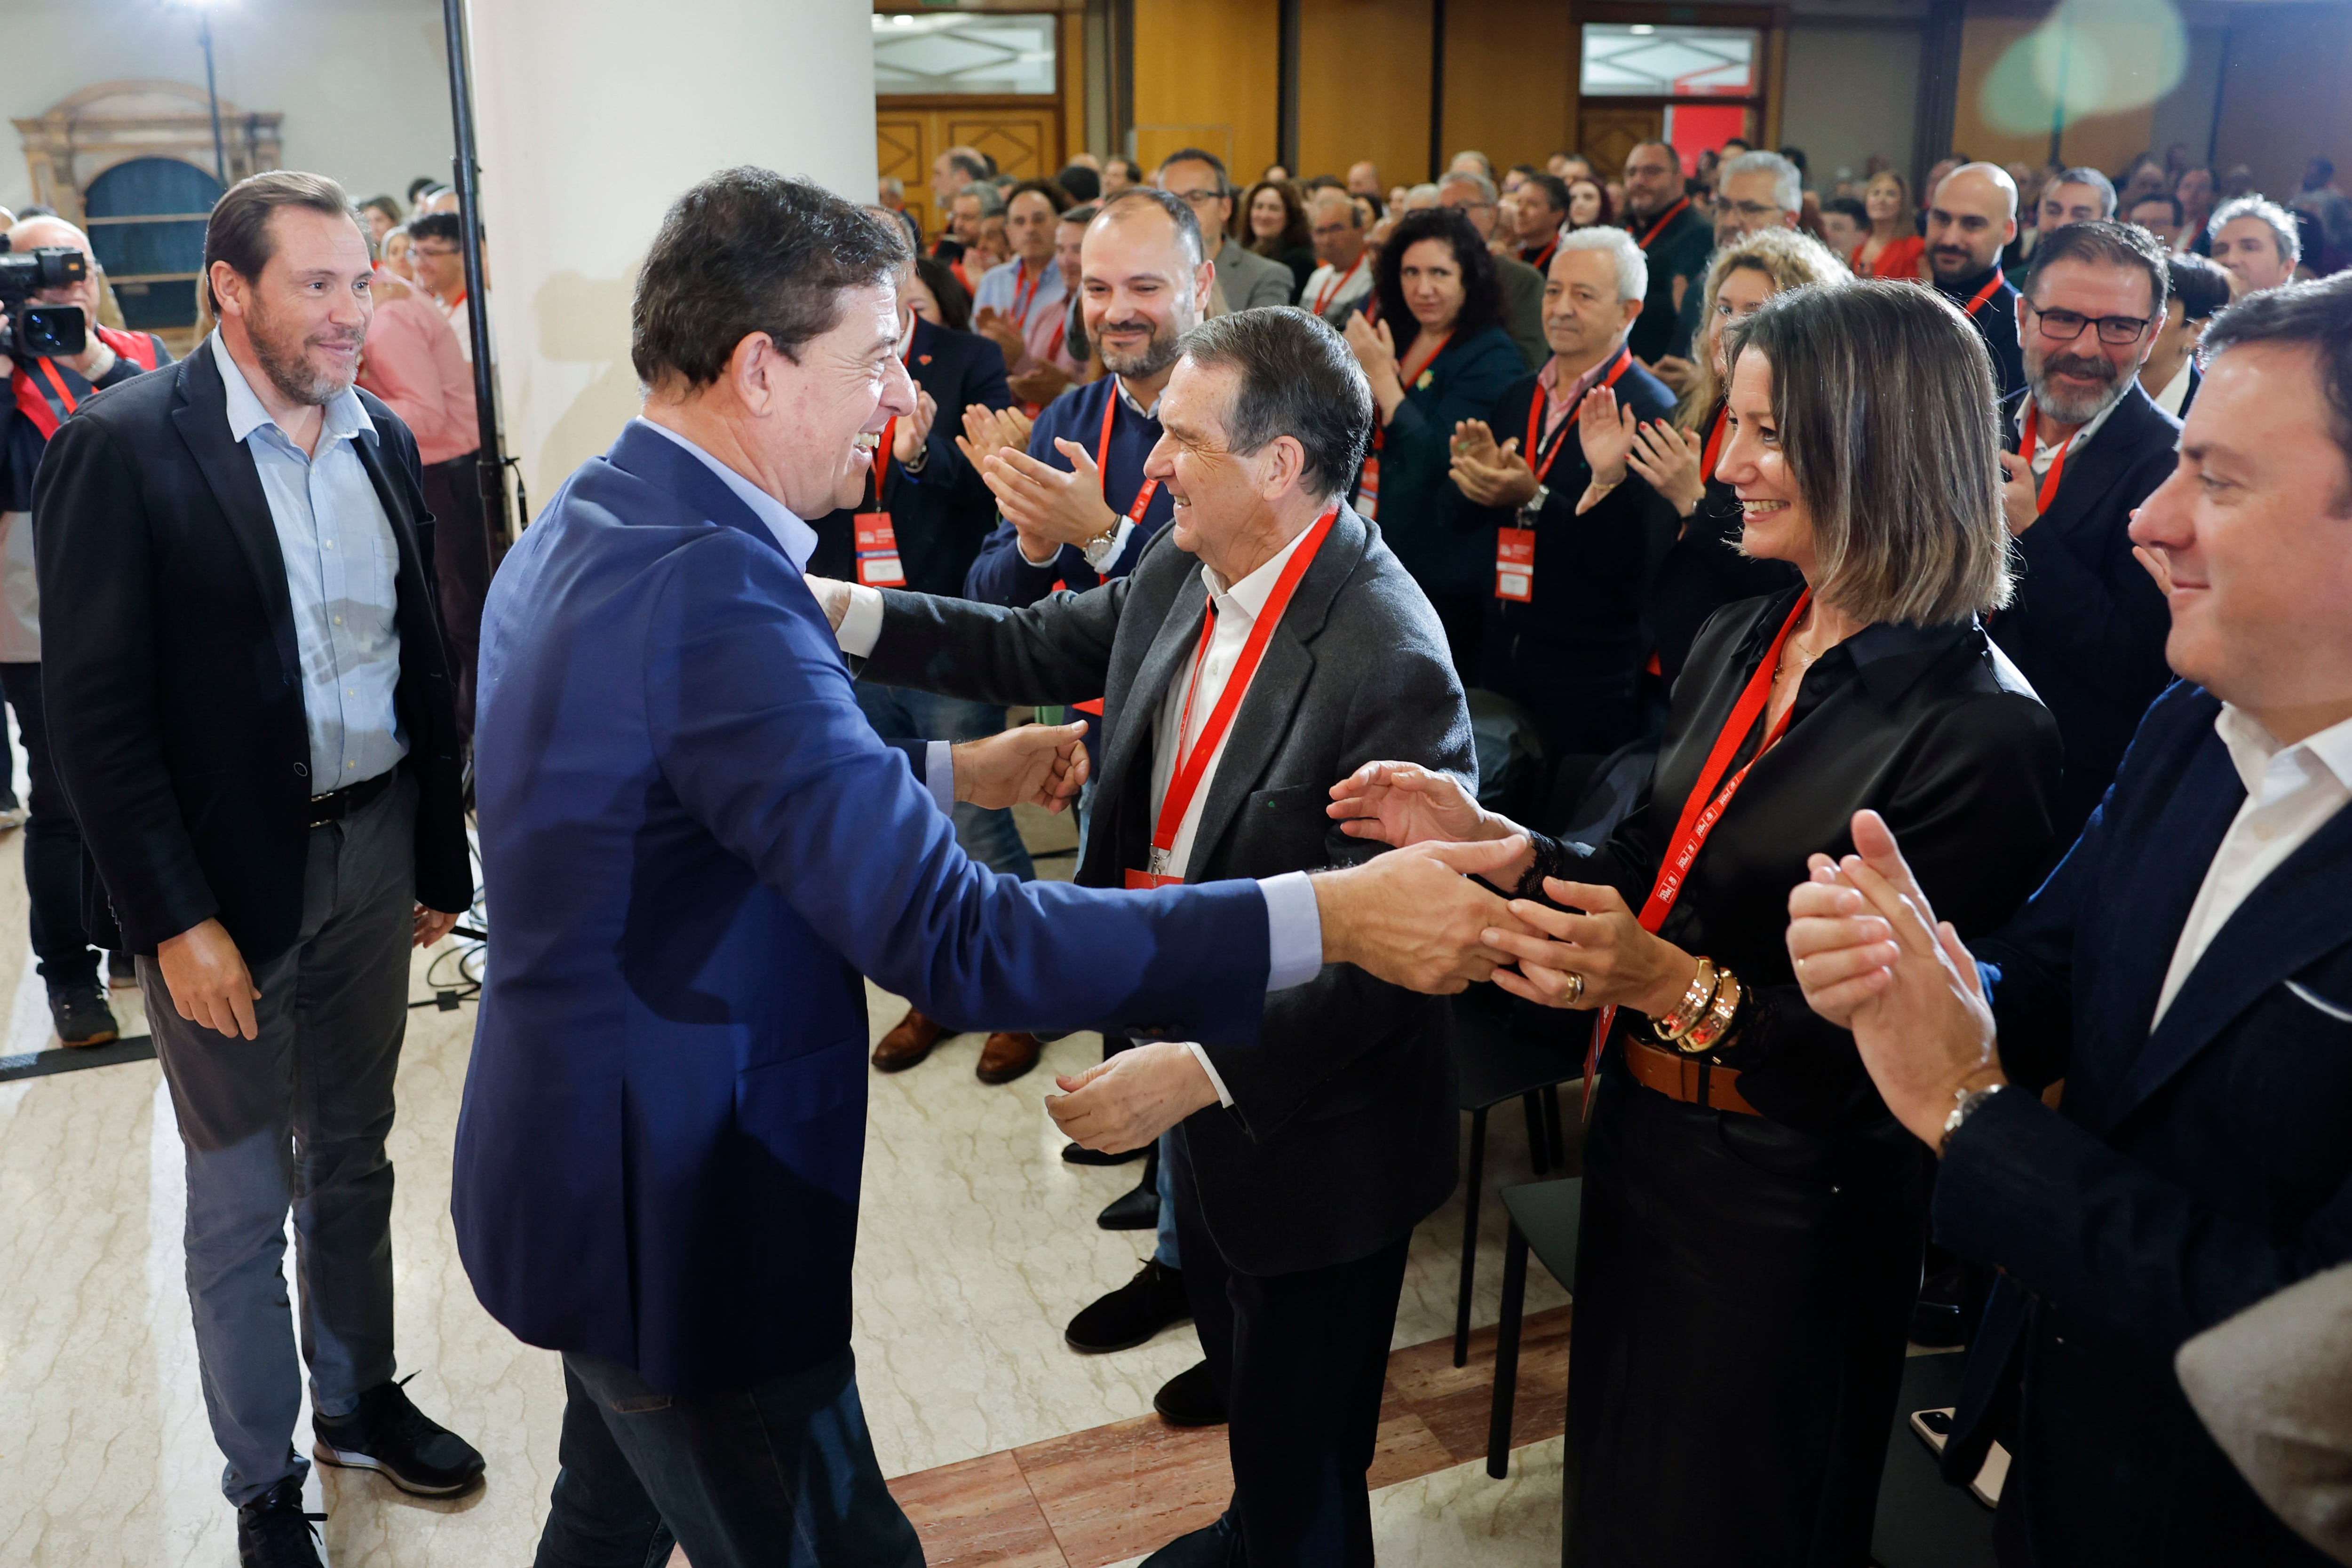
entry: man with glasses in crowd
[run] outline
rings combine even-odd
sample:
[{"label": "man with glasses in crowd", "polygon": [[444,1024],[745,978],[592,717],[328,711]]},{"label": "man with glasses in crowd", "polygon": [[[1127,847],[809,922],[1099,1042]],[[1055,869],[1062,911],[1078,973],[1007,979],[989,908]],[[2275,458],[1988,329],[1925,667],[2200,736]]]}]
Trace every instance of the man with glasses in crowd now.
[{"label": "man with glasses in crowd", "polygon": [[1626,226],[1644,254],[1649,277],[1643,311],[1627,340],[1636,358],[1654,366],[1663,355],[1685,353],[1689,336],[1678,324],[1686,298],[1698,293],[1714,242],[1710,224],[1687,192],[1678,152],[1665,142],[1640,142],[1628,153],[1622,171],[1627,213]]},{"label": "man with glasses in crowd", "polygon": [[1372,289],[1374,267],[1367,246],[1363,215],[1355,200],[1343,191],[1328,188],[1315,190],[1307,204],[1312,239],[1320,266],[1308,278],[1297,303],[1337,327]]},{"label": "man with glasses in crowd", "polygon": [[1291,304],[1297,279],[1286,265],[1246,249],[1231,234],[1234,194],[1223,162],[1213,154],[1198,149],[1184,149],[1164,160],[1157,174],[1160,188],[1187,203],[1197,220],[1228,310]]},{"label": "man with glasses in crowd", "polygon": [[1495,236],[1501,210],[1498,193],[1492,181],[1471,169],[1449,171],[1437,181],[1437,206],[1461,210],[1493,253],[1503,301],[1502,325],[1519,350],[1530,371],[1538,369],[1549,357],[1543,329],[1544,275],[1516,256],[1516,247],[1507,244],[1497,250]]},{"label": "man with glasses in crowd", "polygon": [[2155,406],[2137,380],[2167,319],[2169,273],[2162,244],[2137,226],[2100,220],[2058,226],[2042,237],[2019,307],[2025,392],[2005,405],[2002,508],[2024,564],[2014,601],[1990,620],[1991,635],[2031,682],[2059,726],[2066,754],[2059,826],[2062,842],[2080,828],[2105,792],[2147,706],[2170,680],[2164,648],[2168,619],[2164,597],[2135,558],[2128,532],[2133,513],[2173,470],[2179,423]]},{"label": "man with glasses in crowd", "polygon": [[411,240],[409,257],[414,280],[441,310],[457,339],[461,356],[470,364],[473,355],[469,319],[469,305],[461,249],[462,220],[455,212],[436,212],[415,218],[408,225]]}]

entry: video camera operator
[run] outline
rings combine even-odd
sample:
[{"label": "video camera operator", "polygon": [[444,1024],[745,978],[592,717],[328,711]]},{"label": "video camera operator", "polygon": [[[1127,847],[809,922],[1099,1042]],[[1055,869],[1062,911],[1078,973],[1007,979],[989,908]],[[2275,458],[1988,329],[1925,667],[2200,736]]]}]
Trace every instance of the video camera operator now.
[{"label": "video camera operator", "polygon": [[27,758],[29,817],[25,825],[25,876],[30,901],[30,936],[58,1039],[66,1047],[96,1045],[115,1040],[119,1029],[99,978],[97,956],[88,939],[81,908],[82,840],[52,765],[44,717],[38,612],[30,512],[34,476],[50,437],[89,396],[171,361],[169,351],[152,333],[115,330],[98,324],[103,276],[85,234],[59,218],[28,218],[10,230],[0,267],[52,246],[79,252],[84,267],[81,277],[35,290],[22,304],[31,307],[78,307],[83,314],[85,348],[72,356],[0,356],[0,690],[16,712]]}]

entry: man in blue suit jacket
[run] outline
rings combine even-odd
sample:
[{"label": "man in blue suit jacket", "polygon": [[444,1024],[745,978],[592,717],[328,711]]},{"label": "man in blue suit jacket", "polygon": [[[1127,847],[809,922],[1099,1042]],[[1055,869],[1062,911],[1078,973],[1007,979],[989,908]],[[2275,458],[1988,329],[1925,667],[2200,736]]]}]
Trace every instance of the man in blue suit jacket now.
[{"label": "man in blue suit jacket", "polygon": [[[1997,1437],[2013,1450],[1995,1536],[2007,1565],[2326,1563],[2266,1510],[2200,1426],[2175,1378],[2174,1354],[2190,1337],[2294,1281],[2352,1258],[2352,275],[2253,296],[2218,316],[2207,338],[2208,375],[2182,434],[2179,469],[2142,507],[2131,532],[2168,595],[2168,661],[2182,677],[2148,712],[2109,792],[2068,857],[2017,918],[1970,955],[1933,916],[1881,821],[1856,819],[1856,856],[1833,868],[1823,856],[1791,899],[1790,950],[1814,1008],[1850,1028],[1890,1110],[1943,1155],[1933,1213],[1941,1243],[2003,1272],[1973,1348],[1945,1475],[1969,1480]],[[2032,1091],[2063,1078],[2060,1109],[2047,1108]]]},{"label": "man in blue suit jacket", "polygon": [[1333,873],[1128,894],[1001,878],[962,856],[947,819],[859,713],[833,632],[802,578],[816,517],[863,488],[879,428],[912,409],[891,283],[904,241],[810,184],[742,168],[705,180],[664,221],[637,283],[633,361],[650,392],[646,415],[571,478],[504,565],[486,608],[477,770],[482,861],[498,933],[457,1135],[453,1207],[462,1260],[486,1308],[526,1342],[563,1351],[570,1403],[541,1564],[660,1560],[671,1533],[698,1565],[920,1563],[913,1531],[884,1489],[857,1404],[847,1343],[866,1078],[865,973],[958,1027],[1106,1028],[1148,1038],[1252,1044],[1266,997],[1344,961],[1420,988],[1448,990],[1492,971],[1479,932],[1510,919],[1504,903],[1456,873],[1495,863],[1485,845]]}]

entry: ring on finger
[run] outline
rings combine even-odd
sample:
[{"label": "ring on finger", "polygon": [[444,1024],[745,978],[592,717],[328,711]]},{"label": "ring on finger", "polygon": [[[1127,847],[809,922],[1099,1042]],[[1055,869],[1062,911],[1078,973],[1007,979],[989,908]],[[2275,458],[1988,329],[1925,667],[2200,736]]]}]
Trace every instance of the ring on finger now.
[{"label": "ring on finger", "polygon": [[1566,975],[1570,986],[1564,1001],[1571,1006],[1581,999],[1585,988],[1585,977],[1580,973],[1569,970]]}]

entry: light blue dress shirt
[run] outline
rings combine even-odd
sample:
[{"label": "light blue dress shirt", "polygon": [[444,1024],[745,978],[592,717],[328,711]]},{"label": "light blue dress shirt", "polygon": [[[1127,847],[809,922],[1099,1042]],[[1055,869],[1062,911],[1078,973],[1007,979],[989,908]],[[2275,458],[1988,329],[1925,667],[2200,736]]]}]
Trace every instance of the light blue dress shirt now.
[{"label": "light blue dress shirt", "polygon": [[324,794],[375,778],[395,767],[409,750],[394,705],[402,662],[396,622],[398,548],[390,520],[354,446],[378,438],[356,392],[349,390],[326,406],[314,455],[306,455],[273,421],[215,331],[210,341],[223,380],[230,436],[251,452],[284,560],[299,663],[310,756],[311,794]]}]

